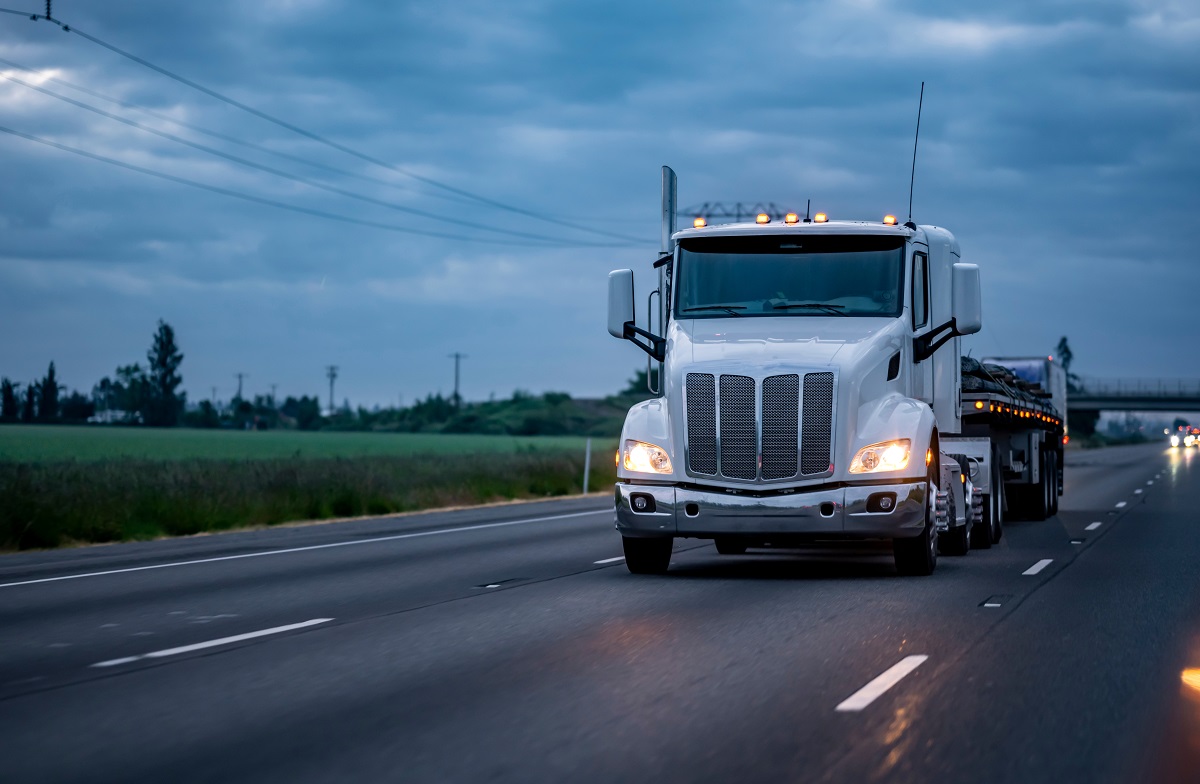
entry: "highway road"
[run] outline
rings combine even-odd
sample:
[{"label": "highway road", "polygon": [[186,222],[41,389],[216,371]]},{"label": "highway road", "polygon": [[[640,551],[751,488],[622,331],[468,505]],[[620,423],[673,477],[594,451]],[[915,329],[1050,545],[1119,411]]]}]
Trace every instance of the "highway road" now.
[{"label": "highway road", "polygon": [[5,782],[610,781],[701,782],[1200,782],[1200,684],[1187,686],[1188,669],[1200,667],[1200,453],[1146,446],[1068,452],[1065,496],[1056,519],[1010,524],[1001,545],[960,558],[942,557],[931,578],[899,578],[885,546],[718,555],[710,543],[681,540],[668,576],[636,578],[624,569],[608,496],[0,557],[0,779]]}]

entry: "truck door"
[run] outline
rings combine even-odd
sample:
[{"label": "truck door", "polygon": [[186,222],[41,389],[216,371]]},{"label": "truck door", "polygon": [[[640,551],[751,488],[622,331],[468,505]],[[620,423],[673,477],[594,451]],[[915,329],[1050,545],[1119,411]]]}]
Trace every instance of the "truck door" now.
[{"label": "truck door", "polygon": [[[911,276],[910,298],[912,318],[912,336],[918,336],[927,332],[930,326],[930,293],[928,252],[920,249],[913,253],[911,265]],[[912,372],[912,389],[911,396],[932,406],[934,401],[933,370],[933,361],[927,360],[913,366]],[[909,345],[909,357],[912,362],[913,355],[911,339]]]}]

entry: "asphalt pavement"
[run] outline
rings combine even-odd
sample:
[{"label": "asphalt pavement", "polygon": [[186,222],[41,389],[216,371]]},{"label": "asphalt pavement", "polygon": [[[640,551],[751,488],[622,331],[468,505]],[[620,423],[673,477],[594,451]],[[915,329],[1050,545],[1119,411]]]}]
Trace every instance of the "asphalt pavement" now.
[{"label": "asphalt pavement", "polygon": [[131,544],[0,556],[0,780],[6,782],[259,781],[597,781],[1200,782],[1200,668],[1200,604],[1200,451],[1147,446],[1068,452],[1062,510],[1050,521],[1010,523],[999,546],[940,561],[930,578],[898,578],[887,545],[862,544],[720,557],[710,543],[678,539],[669,575],[630,576],[621,561],[610,495]]}]

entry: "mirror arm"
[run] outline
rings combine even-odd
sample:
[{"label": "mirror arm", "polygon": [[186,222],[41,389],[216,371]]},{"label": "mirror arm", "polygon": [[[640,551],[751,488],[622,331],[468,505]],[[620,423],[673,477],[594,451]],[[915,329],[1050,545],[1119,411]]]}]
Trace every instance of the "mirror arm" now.
[{"label": "mirror arm", "polygon": [[673,259],[673,255],[669,253],[659,257],[653,264],[653,268],[657,269],[665,265],[670,263]]},{"label": "mirror arm", "polygon": [[[635,326],[633,322],[626,322],[624,326],[624,338],[628,340],[651,356],[656,361],[661,362],[665,361],[665,347],[666,339]],[[635,336],[640,336],[646,339],[649,343],[644,343],[637,340]]]},{"label": "mirror arm", "polygon": [[[953,318],[914,340],[914,362],[918,363],[930,357],[942,346],[951,339],[959,335],[956,326],[956,322]],[[939,337],[939,333],[946,332]]]}]

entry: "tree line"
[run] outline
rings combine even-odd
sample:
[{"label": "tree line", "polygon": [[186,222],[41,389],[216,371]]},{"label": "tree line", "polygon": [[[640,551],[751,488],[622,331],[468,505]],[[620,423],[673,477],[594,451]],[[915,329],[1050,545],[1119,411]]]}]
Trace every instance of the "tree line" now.
[{"label": "tree line", "polygon": [[179,424],[186,405],[186,395],[178,389],[183,382],[179,370],[183,357],[176,343],[174,329],[161,319],[147,354],[147,363],[144,368],[138,363],[116,368],[116,379],[106,377],[94,386],[90,397],[78,391],[67,392],[57,379],[55,364],[51,360],[46,376],[23,385],[6,377],[0,380],[0,421],[8,423],[77,423],[97,420],[144,424],[166,428]]}]

